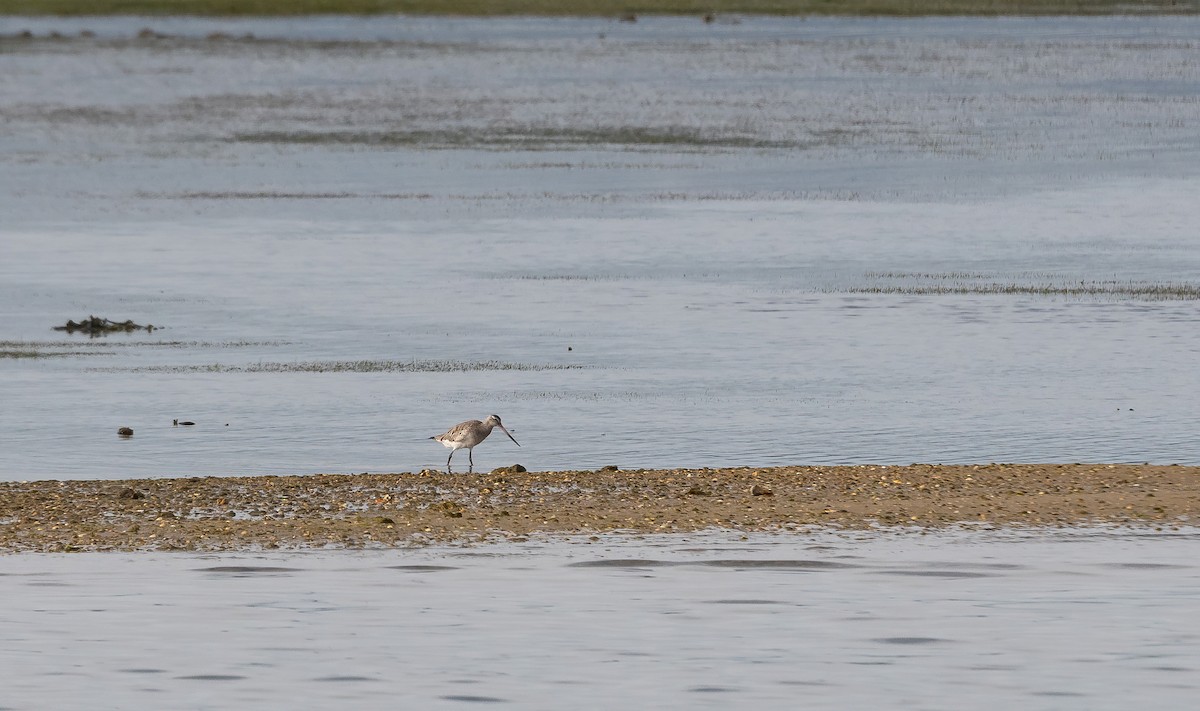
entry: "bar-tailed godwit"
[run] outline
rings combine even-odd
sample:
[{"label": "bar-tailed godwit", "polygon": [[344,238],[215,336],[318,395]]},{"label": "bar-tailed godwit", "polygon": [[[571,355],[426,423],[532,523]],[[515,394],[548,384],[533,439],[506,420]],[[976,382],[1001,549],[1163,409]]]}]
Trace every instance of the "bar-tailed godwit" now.
[{"label": "bar-tailed godwit", "polygon": [[468,449],[469,463],[469,472],[473,471],[473,463],[472,448],[486,439],[491,433],[494,427],[498,427],[519,447],[518,443],[503,425],[499,416],[492,414],[485,421],[469,420],[458,424],[445,433],[430,438],[442,444],[451,450],[447,463],[447,472],[451,472],[451,462],[454,452],[459,449],[464,448]]}]

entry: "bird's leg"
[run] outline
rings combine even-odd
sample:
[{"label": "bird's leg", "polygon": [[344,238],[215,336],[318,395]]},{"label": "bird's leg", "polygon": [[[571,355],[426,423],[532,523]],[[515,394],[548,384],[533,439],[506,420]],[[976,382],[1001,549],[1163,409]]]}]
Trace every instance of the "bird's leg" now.
[{"label": "bird's leg", "polygon": [[453,456],[455,450],[452,449],[448,458],[447,463],[447,473],[451,473],[451,460]]},{"label": "bird's leg", "polygon": [[468,448],[469,458],[469,473],[473,471],[473,450]]}]

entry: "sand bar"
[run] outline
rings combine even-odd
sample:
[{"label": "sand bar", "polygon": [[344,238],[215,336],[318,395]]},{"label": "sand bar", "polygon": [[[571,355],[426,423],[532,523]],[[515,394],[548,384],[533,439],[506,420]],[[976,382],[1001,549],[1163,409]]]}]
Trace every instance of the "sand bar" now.
[{"label": "sand bar", "polygon": [[359,474],[24,482],[0,483],[0,551],[193,550],[209,551],[290,548],[358,548],[482,542],[538,535],[689,532],[706,529],[741,531],[801,531],[812,528],[935,527],[981,525],[1049,527],[1109,524],[1156,527],[1188,526],[1200,521],[1200,467],[1168,465],[1052,464],[929,465],[915,464],[676,470],[620,470],[537,472]]}]

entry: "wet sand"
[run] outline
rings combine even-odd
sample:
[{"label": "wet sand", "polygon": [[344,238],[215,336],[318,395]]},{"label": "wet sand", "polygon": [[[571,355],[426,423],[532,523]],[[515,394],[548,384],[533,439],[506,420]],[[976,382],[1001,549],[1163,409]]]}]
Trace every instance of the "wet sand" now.
[{"label": "wet sand", "polygon": [[0,551],[150,550],[241,550],[291,548],[354,548],[476,543],[538,535],[689,532],[706,529],[761,532],[830,528],[994,526],[1050,527],[1111,524],[1158,528],[1193,524],[1200,518],[1200,467],[1165,465],[1062,464],[914,465],[902,466],[841,466],[668,470],[530,472],[365,474],[25,482],[0,483]]}]

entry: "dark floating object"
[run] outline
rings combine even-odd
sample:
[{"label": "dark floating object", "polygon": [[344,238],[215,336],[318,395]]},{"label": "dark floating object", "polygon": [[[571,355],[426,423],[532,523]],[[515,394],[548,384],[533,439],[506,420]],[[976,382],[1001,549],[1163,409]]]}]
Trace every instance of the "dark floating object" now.
[{"label": "dark floating object", "polygon": [[181,421],[176,418],[173,422],[173,426],[192,426],[196,424],[192,421]]},{"label": "dark floating object", "polygon": [[132,429],[128,427],[120,427],[118,430],[118,434],[120,437],[127,438],[131,437],[134,433]]},{"label": "dark floating object", "polygon": [[54,326],[53,330],[71,333],[78,331],[84,332],[91,336],[104,335],[115,332],[129,332],[137,330],[153,331],[157,328],[151,324],[141,325],[129,320],[122,322],[115,322],[105,318],[90,316],[78,322],[69,319],[63,326]]}]

